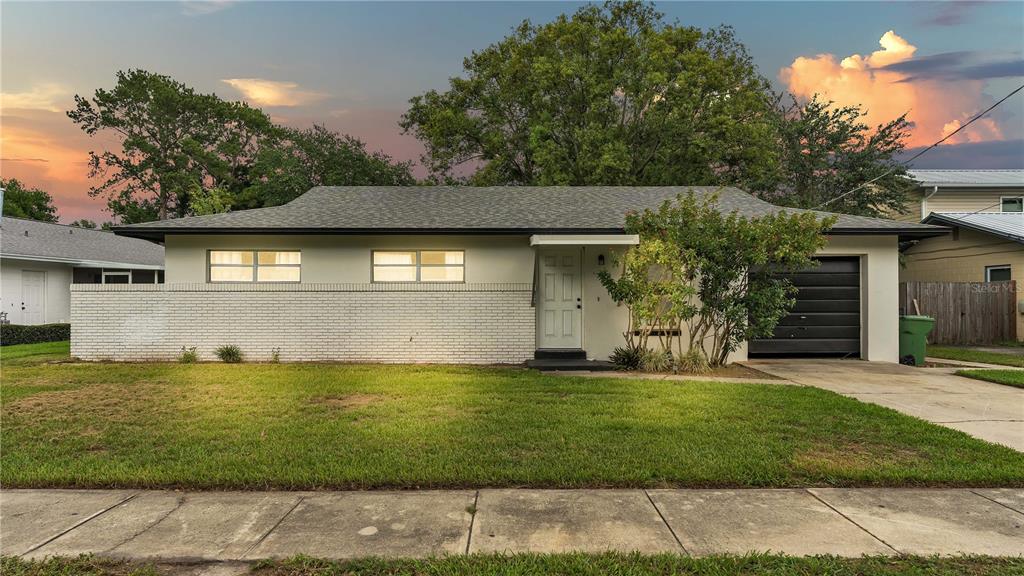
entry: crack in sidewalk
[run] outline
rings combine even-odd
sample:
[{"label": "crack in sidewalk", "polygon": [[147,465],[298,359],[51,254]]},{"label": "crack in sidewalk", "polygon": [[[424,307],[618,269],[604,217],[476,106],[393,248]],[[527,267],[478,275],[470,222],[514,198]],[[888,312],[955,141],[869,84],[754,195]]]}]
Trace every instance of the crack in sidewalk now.
[{"label": "crack in sidewalk", "polygon": [[127,497],[91,515],[70,527],[47,539],[41,543],[30,548],[19,555],[22,557],[49,544],[92,520],[104,514],[110,510],[135,498],[141,492],[136,492],[131,494]]},{"label": "crack in sidewalk", "polygon": [[805,487],[803,490],[814,498],[849,522],[854,525],[873,538],[894,552],[901,555],[904,554],[880,537],[876,535],[854,520]]}]

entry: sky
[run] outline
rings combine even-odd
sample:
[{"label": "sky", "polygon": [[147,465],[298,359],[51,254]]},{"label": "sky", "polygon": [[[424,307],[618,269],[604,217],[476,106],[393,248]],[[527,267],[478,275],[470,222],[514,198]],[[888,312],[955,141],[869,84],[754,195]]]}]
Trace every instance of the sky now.
[{"label": "sky", "polygon": [[[410,136],[402,135],[397,123],[410,98],[431,89],[444,89],[450,77],[461,75],[463,58],[503,38],[525,18],[539,24],[575,10],[582,4],[565,2],[250,2],[223,0],[204,2],[24,2],[0,1],[0,174],[51,192],[63,223],[82,218],[109,220],[103,199],[89,197],[88,151],[117,145],[110,137],[86,135],[65,116],[76,95],[89,95],[98,88],[112,88],[117,70],[136,68],[166,74],[200,91],[262,107],[275,121],[304,128],[315,122],[356,137],[399,160],[418,161],[423,148]],[[842,105],[860,104],[868,111],[867,121],[874,126],[906,112],[913,126],[908,146],[926,146],[948,134],[1024,82],[1024,2],[661,2],[656,5],[672,21],[704,28],[729,24],[774,87],[805,99],[818,92]],[[918,168],[1024,168],[1024,91],[916,162]]]}]

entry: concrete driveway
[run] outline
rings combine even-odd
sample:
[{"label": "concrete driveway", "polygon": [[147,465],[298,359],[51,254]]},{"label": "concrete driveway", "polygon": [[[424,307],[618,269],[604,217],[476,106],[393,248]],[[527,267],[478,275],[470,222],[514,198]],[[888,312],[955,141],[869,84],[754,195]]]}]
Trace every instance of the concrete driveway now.
[{"label": "concrete driveway", "polygon": [[947,368],[918,368],[894,364],[853,360],[773,359],[746,362],[750,367],[800,384],[822,388],[864,401],[882,405],[931,422],[959,430],[981,439],[1005,445],[1024,453],[1024,389],[975,380],[953,375]]}]

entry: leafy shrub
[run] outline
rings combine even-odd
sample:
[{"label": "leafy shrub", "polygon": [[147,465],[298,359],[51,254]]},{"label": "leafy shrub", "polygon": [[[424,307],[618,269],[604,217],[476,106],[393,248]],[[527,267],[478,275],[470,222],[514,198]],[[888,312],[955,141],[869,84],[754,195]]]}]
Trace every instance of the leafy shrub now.
[{"label": "leafy shrub", "polygon": [[620,369],[625,370],[635,370],[640,367],[642,358],[644,351],[639,348],[626,346],[628,347],[616,347],[610,356],[610,360]]},{"label": "leafy shrub", "polygon": [[62,341],[70,340],[70,324],[54,323],[56,324],[30,325],[20,325],[8,324],[0,325],[0,345],[6,346],[11,345]]},{"label": "leafy shrub", "polygon": [[711,366],[706,356],[699,349],[692,349],[681,357],[680,357],[676,367],[679,372],[694,374],[708,374],[711,370]]},{"label": "leafy shrub", "polygon": [[181,363],[188,364],[198,362],[197,347],[191,347],[187,348],[183,346],[179,355],[178,360]]},{"label": "leafy shrub", "polygon": [[666,372],[672,369],[673,365],[673,358],[671,352],[664,350],[648,350],[642,355],[641,362],[641,368],[646,371],[653,372]]},{"label": "leafy shrub", "polygon": [[229,363],[237,363],[242,361],[243,357],[242,353],[239,347],[235,345],[225,345],[217,348],[215,353],[218,358],[224,362]]},{"label": "leafy shrub", "polygon": [[272,363],[280,363],[280,348],[273,348],[272,351],[270,361]]}]

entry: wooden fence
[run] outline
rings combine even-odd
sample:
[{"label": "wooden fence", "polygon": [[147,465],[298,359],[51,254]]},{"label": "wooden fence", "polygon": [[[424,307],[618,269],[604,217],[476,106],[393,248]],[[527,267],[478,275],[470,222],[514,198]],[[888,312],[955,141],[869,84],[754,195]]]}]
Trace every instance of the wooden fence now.
[{"label": "wooden fence", "polygon": [[[1017,299],[1015,281],[1000,282],[904,282],[899,285],[900,309],[903,314],[920,314],[936,318],[936,324],[928,339],[931,344],[987,344],[1016,340]],[[916,299],[917,308],[913,305]]]}]

